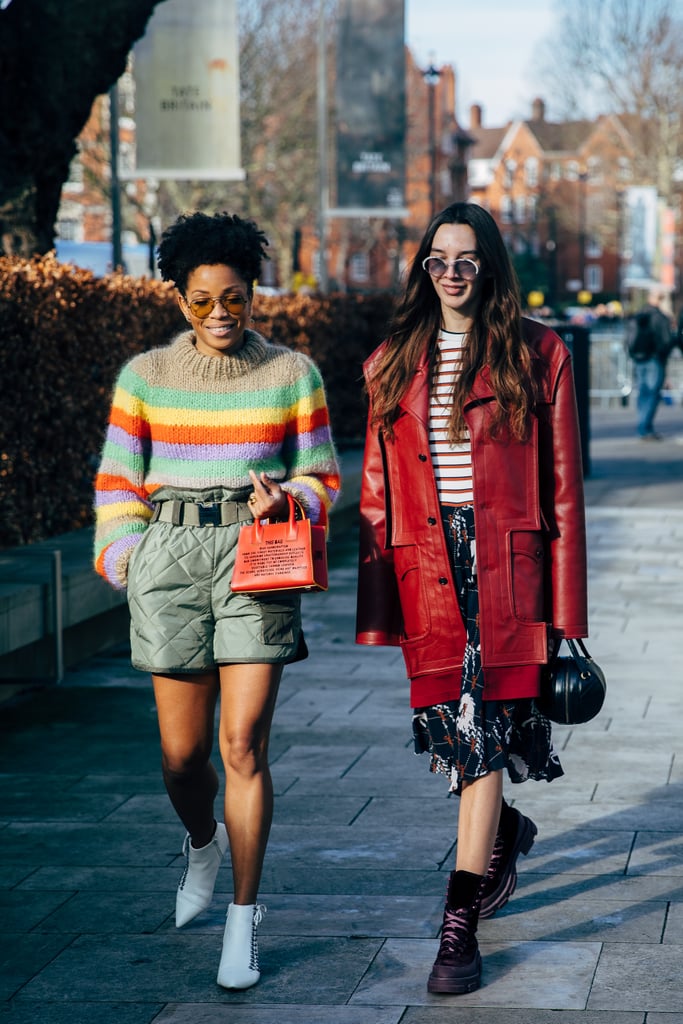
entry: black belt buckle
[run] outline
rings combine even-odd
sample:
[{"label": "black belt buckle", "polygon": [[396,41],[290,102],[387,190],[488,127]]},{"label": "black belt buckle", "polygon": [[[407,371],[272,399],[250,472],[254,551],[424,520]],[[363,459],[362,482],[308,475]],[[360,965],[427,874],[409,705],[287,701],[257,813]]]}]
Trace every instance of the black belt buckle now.
[{"label": "black belt buckle", "polygon": [[221,523],[221,514],[220,505],[216,503],[197,503],[198,513],[198,526],[219,526]]}]

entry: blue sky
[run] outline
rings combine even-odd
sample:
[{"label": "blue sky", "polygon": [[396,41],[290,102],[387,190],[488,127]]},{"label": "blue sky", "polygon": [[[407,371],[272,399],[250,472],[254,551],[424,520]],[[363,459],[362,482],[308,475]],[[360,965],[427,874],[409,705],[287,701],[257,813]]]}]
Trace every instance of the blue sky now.
[{"label": "blue sky", "polygon": [[532,55],[536,44],[552,31],[558,20],[555,0],[405,0],[406,40],[418,61],[427,67],[433,58],[437,64],[451,63],[456,71],[456,90],[457,116],[463,125],[468,125],[470,104],[479,103],[484,107],[484,125],[491,127],[500,125],[517,116],[529,117],[532,98],[543,93],[542,82],[533,77]]}]

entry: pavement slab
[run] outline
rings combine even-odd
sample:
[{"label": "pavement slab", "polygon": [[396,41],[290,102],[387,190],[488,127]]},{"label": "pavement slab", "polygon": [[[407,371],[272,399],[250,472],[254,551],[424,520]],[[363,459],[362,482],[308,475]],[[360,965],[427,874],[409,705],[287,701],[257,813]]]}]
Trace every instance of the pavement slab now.
[{"label": "pavement slab", "polygon": [[457,996],[439,996],[428,994],[425,983],[438,948],[437,941],[387,939],[353,996],[352,1004],[395,1003],[406,1005],[432,1005],[436,1002],[451,1002],[458,1006],[519,1007],[558,1009],[582,1009],[586,1007],[601,949],[600,942],[570,942],[550,943],[545,941],[500,943],[479,942],[484,965],[482,988],[474,992]]},{"label": "pavement slab", "polygon": [[[260,929],[262,981],[247,992],[226,992],[215,984],[225,912],[233,890],[229,856],[220,870],[212,906],[181,931],[173,924],[174,895],[181,872],[183,830],[167,801],[159,769],[158,730],[149,678],[129,668],[126,645],[83,662],[59,686],[37,687],[0,705],[0,1020],[13,1024],[364,1024],[683,1024],[683,692],[680,653],[683,587],[683,409],[661,409],[662,443],[642,446],[635,437],[632,409],[591,409],[591,475],[586,483],[589,550],[590,650],[608,675],[608,697],[600,716],[583,727],[555,727],[554,740],[566,775],[551,785],[506,786],[506,797],[538,823],[538,837],[528,856],[519,858],[517,891],[503,910],[479,926],[484,968],[482,988],[466,996],[432,996],[426,991],[457,834],[457,799],[448,799],[446,779],[429,774],[427,758],[413,754],[406,678],[399,650],[354,645],[356,526],[352,515],[331,535],[329,592],[304,596],[302,609],[311,658],[285,670],[270,747],[277,803],[259,899],[269,908]],[[358,486],[361,452],[343,452],[346,495]]]}]

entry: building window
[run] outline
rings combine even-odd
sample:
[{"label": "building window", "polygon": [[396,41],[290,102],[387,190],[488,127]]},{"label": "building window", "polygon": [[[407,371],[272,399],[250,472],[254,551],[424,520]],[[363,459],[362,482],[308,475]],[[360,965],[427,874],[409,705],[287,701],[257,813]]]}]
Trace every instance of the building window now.
[{"label": "building window", "polygon": [[504,188],[511,188],[513,183],[514,176],[516,169],[516,162],[512,159],[507,159],[504,164]]},{"label": "building window", "polygon": [[121,77],[118,82],[118,101],[119,115],[122,116],[126,115],[132,117],[134,116],[135,106],[135,95],[134,78],[130,71],[126,71]]},{"label": "building window", "polygon": [[515,200],[515,219],[517,223],[525,223],[526,219],[527,207],[526,196],[518,196]]},{"label": "building window", "polygon": [[508,224],[512,223],[512,201],[510,197],[506,195],[501,197],[500,213],[501,215],[501,222],[504,224]]},{"label": "building window", "polygon": [[524,235],[516,233],[513,239],[512,246],[514,254],[520,256],[526,254],[529,250],[528,242]]},{"label": "building window", "polygon": [[556,182],[562,180],[562,164],[558,161],[553,161],[550,166],[550,180]]},{"label": "building window", "polygon": [[601,257],[603,253],[600,239],[593,235],[589,235],[586,244],[586,255],[590,258],[597,259]]},{"label": "building window", "polygon": [[529,187],[536,187],[538,184],[538,177],[539,163],[537,157],[528,157],[525,163],[525,171],[526,185]]},{"label": "building window", "polygon": [[367,282],[369,279],[369,258],[367,252],[356,252],[351,256],[349,266],[349,279],[358,283]]},{"label": "building window", "polygon": [[76,220],[59,219],[57,223],[57,236],[60,240],[77,242],[82,240],[82,232],[80,224]]},{"label": "building window", "polygon": [[633,174],[631,162],[627,157],[619,157],[617,163],[617,172],[618,180],[624,182],[631,181],[633,177]]},{"label": "building window", "polygon": [[135,146],[130,142],[119,141],[119,171],[126,175],[132,174],[135,170],[136,165],[135,158],[136,160]]},{"label": "building window", "polygon": [[587,289],[593,293],[601,292],[603,288],[603,273],[601,265],[587,265],[585,271],[585,281]]},{"label": "building window", "polygon": [[603,180],[602,160],[596,156],[588,158],[587,165],[588,179],[591,183],[600,184]]},{"label": "building window", "polygon": [[83,192],[84,172],[83,167],[79,153],[71,162],[69,169],[69,173],[68,180],[63,187],[65,191],[76,192]]},{"label": "building window", "polygon": [[529,195],[527,198],[527,210],[528,220],[532,223],[536,223],[537,219],[537,213],[538,197],[535,195]]},{"label": "building window", "polygon": [[573,160],[567,162],[565,174],[566,180],[571,181],[577,181],[579,177],[579,165],[577,161]]}]

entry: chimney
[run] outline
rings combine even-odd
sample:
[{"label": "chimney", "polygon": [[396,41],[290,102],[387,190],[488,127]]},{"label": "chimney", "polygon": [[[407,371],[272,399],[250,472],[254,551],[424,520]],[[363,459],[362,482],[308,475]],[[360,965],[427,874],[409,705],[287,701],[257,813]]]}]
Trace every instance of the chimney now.
[{"label": "chimney", "polygon": [[537,122],[545,122],[545,104],[544,100],[540,98],[535,98],[532,104],[532,121]]},{"label": "chimney", "polygon": [[470,129],[474,130],[482,128],[482,107],[477,104],[473,104],[470,108]]}]

